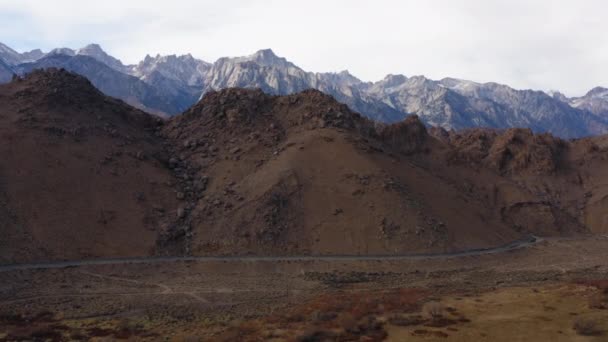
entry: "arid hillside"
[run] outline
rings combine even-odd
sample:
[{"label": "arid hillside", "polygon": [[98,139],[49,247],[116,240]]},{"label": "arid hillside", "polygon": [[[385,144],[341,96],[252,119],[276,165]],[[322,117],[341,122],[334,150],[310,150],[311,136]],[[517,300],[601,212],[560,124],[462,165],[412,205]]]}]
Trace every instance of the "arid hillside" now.
[{"label": "arid hillside", "polygon": [[177,157],[174,166],[183,180],[185,203],[184,223],[189,231],[181,241],[187,250],[195,254],[374,254],[442,252],[495,246],[533,234],[550,236],[606,231],[602,190],[591,191],[601,182],[601,168],[606,165],[598,139],[570,143],[545,135],[533,135],[529,130],[517,129],[500,132],[477,130],[456,134],[433,129],[431,135],[415,115],[395,125],[378,126],[356,114],[327,95],[312,90],[289,96],[267,96],[260,91],[232,89],[209,94],[198,104],[166,125],[162,129]]},{"label": "arid hillside", "polygon": [[426,127],[414,116],[394,125],[380,125],[367,120],[323,93],[311,90],[288,96],[269,96],[258,90],[229,89],[210,93],[182,115],[164,121],[101,94],[86,79],[61,70],[39,71],[0,87],[0,255],[2,263],[81,258],[160,255],[266,255],[438,253],[498,246],[533,235],[548,236],[608,232],[608,141],[605,136],[570,142],[520,129],[497,131],[479,129],[454,133]]},{"label": "arid hillside", "polygon": [[117,100],[102,95],[84,78],[59,70],[35,72],[25,78],[0,87],[0,204],[0,260],[4,263],[19,261],[148,255],[155,253],[157,233],[169,218],[158,214],[176,207],[175,194],[168,185],[171,181],[171,174],[163,163],[163,149],[161,140],[154,136],[154,130],[162,122]]},{"label": "arid hillside", "polygon": [[500,132],[477,129],[458,133],[438,134],[449,147],[446,153],[440,154],[432,160],[426,159],[428,164],[454,181],[463,184],[463,191],[482,197],[495,208],[503,220],[518,230],[531,232],[539,235],[572,234],[577,232],[594,233],[608,233],[608,184],[605,179],[608,168],[608,140],[603,136],[570,141],[564,141],[548,134],[534,135],[529,129],[511,129]]}]

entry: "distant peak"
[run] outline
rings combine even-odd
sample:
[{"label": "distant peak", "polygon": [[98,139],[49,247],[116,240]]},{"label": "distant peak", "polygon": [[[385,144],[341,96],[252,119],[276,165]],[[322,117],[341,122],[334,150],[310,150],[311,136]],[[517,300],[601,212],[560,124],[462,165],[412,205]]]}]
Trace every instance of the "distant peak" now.
[{"label": "distant peak", "polygon": [[399,75],[389,74],[381,81],[388,87],[394,87],[403,84],[409,79],[405,76],[403,75]]},{"label": "distant peak", "polygon": [[94,43],[86,45],[83,49],[90,49],[101,50],[103,51],[100,45],[96,43]]},{"label": "distant peak", "polygon": [[269,49],[262,49],[250,55],[245,56],[241,57],[230,58],[224,57],[217,60],[220,62],[234,62],[239,63],[248,62],[252,62],[261,66],[268,67],[296,67],[284,58],[276,55],[273,50]]},{"label": "distant peak", "polygon": [[346,77],[355,77],[347,70],[343,70],[339,72],[338,75]]},{"label": "distant peak", "polygon": [[608,93],[608,88],[600,87],[599,86],[590,90],[585,96],[593,96],[602,95],[606,93]]},{"label": "distant peak", "polygon": [[77,51],[77,54],[88,54],[103,55],[107,55],[107,54],[102,48],[99,44],[98,44],[92,43],[94,44],[89,44],[81,48]]},{"label": "distant peak", "polygon": [[17,53],[17,52],[8,46],[0,42],[0,52],[6,52]]},{"label": "distant peak", "polygon": [[75,51],[69,48],[55,48],[48,53],[48,55],[62,55],[73,56],[75,55]]},{"label": "distant peak", "polygon": [[274,52],[272,49],[268,48],[269,49],[262,49],[253,54],[253,56],[259,57],[270,58],[276,58],[278,57]]},{"label": "distant peak", "polygon": [[550,90],[546,92],[547,95],[553,98],[563,102],[567,102],[568,100],[568,99],[564,94],[557,90]]},{"label": "distant peak", "polygon": [[414,75],[416,76],[411,76],[410,78],[411,80],[420,81],[425,81],[429,80],[426,76],[422,75]]},{"label": "distant peak", "polygon": [[84,55],[92,57],[105,64],[117,70],[121,70],[123,66],[121,61],[111,56],[104,51],[99,44],[89,44],[82,48],[75,53],[79,55]]},{"label": "distant peak", "polygon": [[285,63],[286,61],[285,59],[280,57],[276,55],[272,49],[262,49],[251,55],[248,59],[256,62],[263,65],[273,65],[279,63]]},{"label": "distant peak", "polygon": [[187,60],[193,60],[195,59],[192,55],[191,53],[189,53],[179,56],[179,58]]}]

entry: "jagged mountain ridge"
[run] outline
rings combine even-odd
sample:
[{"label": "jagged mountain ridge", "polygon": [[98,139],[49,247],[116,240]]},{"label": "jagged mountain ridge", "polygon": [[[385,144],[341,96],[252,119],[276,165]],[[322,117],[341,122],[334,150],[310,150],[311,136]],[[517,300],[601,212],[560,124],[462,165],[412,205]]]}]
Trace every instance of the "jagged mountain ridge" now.
[{"label": "jagged mountain ridge", "polygon": [[9,65],[16,65],[21,63],[34,61],[44,56],[44,53],[40,49],[36,49],[28,52],[20,53],[16,51],[4,44],[0,42],[0,60]]},{"label": "jagged mountain ridge", "polygon": [[70,56],[62,54],[50,54],[32,63],[26,63],[13,67],[17,74],[23,75],[31,72],[36,69],[63,68],[86,77],[98,88],[107,95],[122,99],[129,104],[156,114],[173,113],[177,110],[184,110],[188,107],[182,107],[183,103],[190,101],[189,95],[178,91],[173,93],[163,92],[133,76],[125,74],[111,68],[92,57],[81,55]]},{"label": "jagged mountain ridge", "polygon": [[427,124],[448,129],[462,129],[472,127],[491,127],[495,128],[528,127],[537,132],[549,132],[568,138],[604,133],[608,128],[608,112],[604,113],[578,109],[557,100],[543,92],[528,90],[516,90],[507,86],[495,83],[482,84],[464,80],[448,79],[433,81],[422,76],[406,77],[402,75],[391,75],[375,83],[363,82],[346,72],[336,73],[313,73],[305,71],[268,50],[261,50],[251,56],[219,59],[211,68],[206,87],[203,92],[231,87],[258,88],[272,94],[289,94],[309,88],[315,88],[333,96],[353,109],[371,118],[385,122],[396,122],[411,114],[416,114]]},{"label": "jagged mountain ridge", "polygon": [[[457,130],[472,127],[487,127],[496,128],[527,127],[536,132],[550,132],[565,138],[573,138],[604,133],[608,131],[608,96],[597,96],[603,88],[599,88],[583,97],[569,99],[559,93],[549,94],[540,91],[518,90],[496,83],[480,83],[450,78],[434,81],[421,76],[388,75],[385,79],[375,82],[363,82],[345,71],[338,73],[319,73],[307,72],[286,59],[278,56],[270,49],[261,50],[249,56],[231,58],[223,57],[212,64],[194,58],[190,55],[147,57],[136,65],[124,65],[117,59],[108,55],[96,43],[77,50],[64,48],[56,49],[45,55],[34,50],[28,54],[41,60],[51,55],[66,55],[74,58],[85,55],[97,60],[114,70],[137,78],[154,90],[147,92],[123,93],[122,90],[101,88],[105,93],[118,97],[144,109],[171,115],[180,113],[209,91],[232,87],[259,88],[268,93],[283,95],[299,92],[309,88],[314,88],[331,95],[354,110],[377,121],[394,122],[403,120],[407,115],[416,114],[428,125]],[[10,66],[21,72],[22,68],[15,68],[15,64],[25,59],[25,54],[20,54],[3,45],[0,56]],[[49,67],[47,64],[35,62],[31,67]],[[91,72],[92,65],[85,76],[90,77],[96,74]],[[156,102],[150,99],[157,96],[165,98]],[[98,79],[91,79],[98,87],[102,82]]]},{"label": "jagged mountain ridge", "polygon": [[0,66],[0,82],[7,83],[14,73],[23,75],[35,69],[46,68],[64,68],[89,78],[94,85],[106,94],[121,99],[138,108],[163,116],[179,114],[195,103],[201,93],[201,76],[209,64],[195,59],[190,56],[158,56],[154,58],[149,57],[137,65],[125,65],[119,60],[109,55],[96,44],[91,44],[79,49],[61,48],[54,49],[47,53],[40,53],[35,60],[26,59],[24,54],[20,54],[9,48],[5,49],[8,53],[0,53],[0,61],[9,60],[8,67],[6,71]]},{"label": "jagged mountain ridge", "polygon": [[338,73],[319,73],[307,72],[283,58],[276,56],[272,50],[266,49],[257,52],[249,56],[232,58],[221,58],[213,64],[207,75],[203,95],[209,91],[233,87],[244,88],[259,88],[268,94],[285,95],[295,93],[311,88],[319,90],[332,96],[353,109],[373,119],[384,122],[393,122],[400,121],[407,115],[387,105],[381,101],[368,97],[359,86],[364,83],[346,71]]},{"label": "jagged mountain ridge", "polygon": [[151,83],[151,75],[158,73],[164,77],[173,80],[177,82],[181,82],[189,86],[197,87],[201,88],[204,84],[204,76],[210,68],[212,64],[194,58],[190,54],[179,56],[173,55],[163,56],[159,55],[152,57],[148,55],[137,65],[129,66],[129,73],[143,80]]},{"label": "jagged mountain ridge", "polygon": [[123,65],[121,61],[109,55],[97,44],[90,44],[76,51],[74,55],[82,55],[89,56],[105,64],[118,71],[125,72],[127,67]]},{"label": "jagged mountain ridge", "polygon": [[600,115],[606,115],[608,112],[608,89],[601,87],[596,87],[583,96],[569,99],[567,98],[562,98],[562,101],[568,102],[573,107],[587,110],[595,114]]}]

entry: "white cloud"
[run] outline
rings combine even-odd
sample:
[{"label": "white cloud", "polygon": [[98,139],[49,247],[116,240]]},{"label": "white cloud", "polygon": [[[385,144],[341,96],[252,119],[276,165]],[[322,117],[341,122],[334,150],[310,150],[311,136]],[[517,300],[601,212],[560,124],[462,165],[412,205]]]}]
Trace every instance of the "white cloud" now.
[{"label": "white cloud", "polygon": [[323,1],[319,0],[297,1],[280,0],[166,1],[82,1],[62,0],[46,1],[26,0],[16,1],[0,0],[0,40],[19,49],[62,46],[78,47],[89,42],[98,42],[109,52],[127,62],[135,62],[147,54],[189,53],[210,61],[220,57],[248,54],[256,50],[269,47],[306,69],[314,71],[335,71],[347,69],[364,80],[378,80],[388,73],[423,74],[433,78],[452,77],[507,83],[519,88],[560,89],[570,95],[578,95],[597,85],[608,85],[608,34],[608,21],[603,19],[608,10],[608,2],[597,0],[576,1],[520,0],[429,0]]}]

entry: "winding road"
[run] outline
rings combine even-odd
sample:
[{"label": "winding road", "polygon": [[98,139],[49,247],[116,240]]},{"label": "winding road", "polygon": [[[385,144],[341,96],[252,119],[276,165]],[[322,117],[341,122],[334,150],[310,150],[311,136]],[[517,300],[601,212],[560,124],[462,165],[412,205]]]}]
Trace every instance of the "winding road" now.
[{"label": "winding road", "polygon": [[502,246],[491,248],[483,248],[447,253],[410,254],[392,255],[321,255],[299,256],[197,256],[175,257],[145,257],[123,258],[108,258],[35,263],[0,265],[0,272],[5,272],[21,270],[46,269],[53,269],[94,265],[150,264],[191,261],[208,262],[218,262],[226,261],[230,262],[287,261],[398,261],[435,259],[443,259],[505,253],[516,250],[532,246],[540,242],[544,241],[544,239],[536,236],[530,236],[527,238],[518,240]]}]

